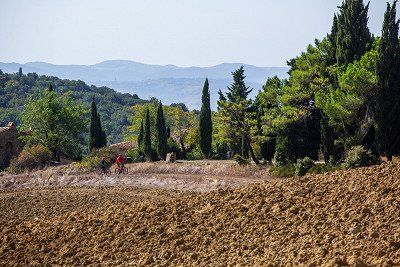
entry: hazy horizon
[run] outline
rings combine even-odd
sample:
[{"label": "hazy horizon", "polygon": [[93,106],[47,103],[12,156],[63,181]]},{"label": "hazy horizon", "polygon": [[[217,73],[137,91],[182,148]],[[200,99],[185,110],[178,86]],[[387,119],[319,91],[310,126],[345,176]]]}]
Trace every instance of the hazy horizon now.
[{"label": "hazy horizon", "polygon": [[[217,2],[212,0],[196,1],[170,0],[128,1],[124,0],[108,1],[104,0],[94,1],[63,0],[57,1],[46,0],[40,1],[16,1],[6,0],[1,3],[0,18],[1,25],[0,32],[0,61],[22,63],[39,61],[59,65],[92,65],[109,60],[129,60],[146,64],[207,67],[225,63],[241,63],[263,67],[286,66],[286,61],[300,54],[316,38],[321,39],[330,31],[333,14],[337,12],[342,0],[314,0],[270,1],[254,0],[246,2],[222,0]],[[386,1],[372,0],[370,4],[369,26],[373,34],[380,35]]]}]

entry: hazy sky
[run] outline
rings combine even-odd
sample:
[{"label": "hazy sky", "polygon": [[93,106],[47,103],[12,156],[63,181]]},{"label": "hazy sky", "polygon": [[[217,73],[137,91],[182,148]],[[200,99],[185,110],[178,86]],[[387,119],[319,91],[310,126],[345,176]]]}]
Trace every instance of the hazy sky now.
[{"label": "hazy sky", "polygon": [[[341,0],[165,0],[24,0],[0,0],[0,61],[24,63],[30,61],[44,61],[57,64],[92,64],[111,59],[124,59],[155,64],[172,64],[180,66],[209,66],[225,62],[238,62],[263,66],[284,66],[287,60],[297,55],[316,38],[322,38],[330,30],[332,18]],[[386,1],[382,0],[371,0],[370,9],[370,29],[376,35],[380,33]]]}]

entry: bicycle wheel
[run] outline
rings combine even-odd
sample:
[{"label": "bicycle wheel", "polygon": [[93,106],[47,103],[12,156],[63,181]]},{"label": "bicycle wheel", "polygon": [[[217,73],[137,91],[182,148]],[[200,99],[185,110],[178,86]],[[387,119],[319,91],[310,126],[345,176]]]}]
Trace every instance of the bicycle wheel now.
[{"label": "bicycle wheel", "polygon": [[115,174],[119,174],[119,169],[120,168],[116,167],[114,172]]},{"label": "bicycle wheel", "polygon": [[127,167],[124,167],[122,171],[123,173],[124,174],[128,174],[129,171]]},{"label": "bicycle wheel", "polygon": [[112,169],[108,168],[105,173],[107,176],[111,176],[111,170]]}]

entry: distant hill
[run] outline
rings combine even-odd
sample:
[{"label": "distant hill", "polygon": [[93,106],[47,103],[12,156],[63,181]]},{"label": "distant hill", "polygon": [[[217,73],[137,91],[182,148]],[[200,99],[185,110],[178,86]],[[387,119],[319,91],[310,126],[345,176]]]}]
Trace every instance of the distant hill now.
[{"label": "distant hill", "polygon": [[185,102],[190,109],[199,109],[200,105],[200,101],[201,89],[205,78],[208,77],[210,81],[210,85],[212,105],[215,108],[217,96],[217,91],[220,89],[224,91],[231,82],[231,72],[243,65],[245,69],[246,80],[248,84],[254,88],[254,94],[260,89],[268,77],[277,76],[281,78],[287,77],[288,67],[258,67],[250,65],[238,63],[225,63],[210,67],[180,67],[172,65],[153,65],[124,60],[111,60],[92,65],[57,65],[41,62],[31,62],[23,64],[15,63],[0,63],[0,69],[4,72],[13,73],[18,71],[19,67],[22,67],[24,73],[34,72],[38,74],[56,76],[61,78],[84,81],[89,84],[93,84],[99,86],[108,86],[122,92],[136,94],[143,98],[157,97],[167,104],[175,102]]}]

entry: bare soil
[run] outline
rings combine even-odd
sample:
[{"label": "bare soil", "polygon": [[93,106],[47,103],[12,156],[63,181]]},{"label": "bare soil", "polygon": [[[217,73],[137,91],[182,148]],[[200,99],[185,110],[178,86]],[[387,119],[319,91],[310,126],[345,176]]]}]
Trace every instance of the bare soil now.
[{"label": "bare soil", "polygon": [[321,175],[308,175],[304,177],[281,180],[266,179],[257,183],[236,188],[224,187],[215,191],[197,191],[142,188],[122,186],[59,186],[12,190],[3,190],[0,196],[0,265],[8,266],[45,265],[109,266],[122,265],[145,266],[394,266],[400,265],[400,162],[394,162],[372,167]]}]

